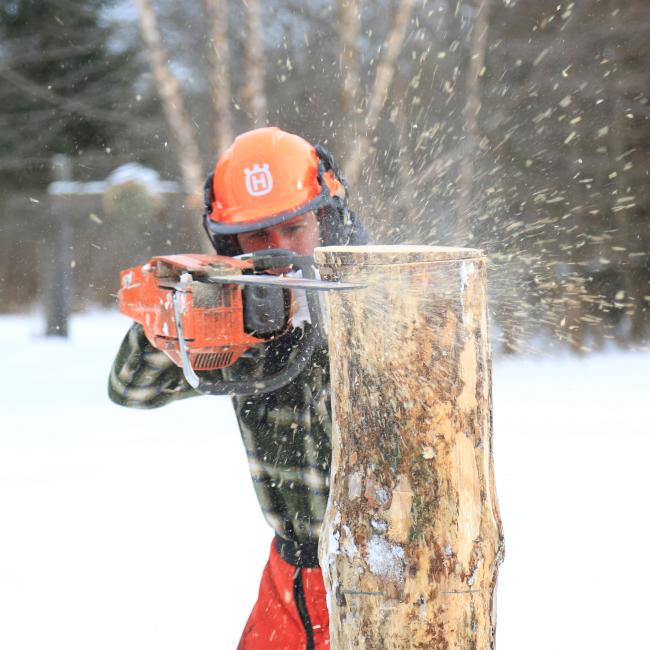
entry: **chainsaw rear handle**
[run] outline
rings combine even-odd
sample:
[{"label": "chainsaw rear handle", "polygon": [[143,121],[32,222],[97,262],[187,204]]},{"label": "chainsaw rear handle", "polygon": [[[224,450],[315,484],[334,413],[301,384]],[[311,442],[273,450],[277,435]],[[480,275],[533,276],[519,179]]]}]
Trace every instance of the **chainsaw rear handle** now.
[{"label": "chainsaw rear handle", "polygon": [[[307,301],[311,320],[311,327],[304,330],[304,334],[297,344],[298,349],[294,363],[281,370],[266,377],[254,380],[220,380],[212,381],[198,375],[191,366],[187,346],[183,332],[177,291],[173,292],[173,306],[183,373],[188,383],[199,393],[217,395],[246,396],[271,392],[282,387],[297,377],[304,369],[311,358],[318,343],[322,341],[322,334],[320,318],[320,303],[314,291],[306,290]],[[260,271],[291,266],[301,271],[304,278],[316,279],[312,257],[298,256],[291,252],[280,249],[271,249],[249,256],[253,261],[254,269]],[[245,260],[248,256],[242,256]]]}]

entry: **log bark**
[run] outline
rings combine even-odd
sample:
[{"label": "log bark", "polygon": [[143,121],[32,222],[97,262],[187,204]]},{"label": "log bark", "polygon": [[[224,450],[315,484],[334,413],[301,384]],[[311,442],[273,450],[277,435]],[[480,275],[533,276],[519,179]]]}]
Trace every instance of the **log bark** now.
[{"label": "log bark", "polygon": [[332,379],[333,455],[330,497],[321,537],[320,558],[329,595],[331,645],[333,649],[481,649],[495,647],[495,605],[497,570],[503,556],[503,537],[493,477],[491,414],[491,362],[488,336],[485,284],[486,259],[479,250],[416,246],[321,247],[315,253],[322,277],[366,283],[367,288],[351,292],[332,292],[327,296]]}]

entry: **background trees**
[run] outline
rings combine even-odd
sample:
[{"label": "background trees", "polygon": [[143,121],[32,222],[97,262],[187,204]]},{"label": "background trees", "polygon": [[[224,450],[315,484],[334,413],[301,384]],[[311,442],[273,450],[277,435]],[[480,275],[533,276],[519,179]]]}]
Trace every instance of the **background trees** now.
[{"label": "background trees", "polygon": [[[542,334],[551,342],[566,341],[585,350],[613,339],[637,344],[647,336],[649,231],[648,157],[650,121],[645,72],[650,57],[645,4],[640,0],[524,3],[519,0],[386,0],[370,3],[348,0],[241,2],[237,0],[205,0],[202,4],[149,0],[158,21],[168,71],[177,81],[203,170],[208,172],[230,135],[263,123],[276,124],[327,145],[356,180],[351,199],[377,241],[481,246],[492,258],[492,317],[506,349],[515,350]],[[2,35],[0,188],[5,192],[46,186],[50,153],[63,152],[75,155],[75,177],[100,177],[127,159],[155,166],[165,177],[183,180],[181,146],[161,108],[160,96],[138,30],[138,14],[133,2],[15,0],[0,10]],[[3,235],[14,217],[2,212]]]},{"label": "background trees", "polygon": [[112,4],[103,0],[86,0],[82,2],[35,0],[13,0],[0,6],[0,182],[3,191],[22,187],[39,188],[48,182],[52,154],[65,153],[85,162],[75,172],[80,175],[101,173],[132,157],[134,141],[138,146],[138,157],[149,157],[152,147],[147,141],[154,138],[156,121],[150,118],[159,111],[157,96],[147,92],[140,82],[142,74],[148,74],[142,58],[137,55],[138,45],[116,22],[110,10]]}]

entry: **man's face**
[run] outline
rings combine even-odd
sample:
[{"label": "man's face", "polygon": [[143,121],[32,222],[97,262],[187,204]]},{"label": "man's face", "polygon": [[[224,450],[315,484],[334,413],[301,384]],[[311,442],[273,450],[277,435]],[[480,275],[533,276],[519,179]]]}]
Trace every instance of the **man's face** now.
[{"label": "man's face", "polygon": [[299,255],[312,256],[314,250],[320,243],[320,232],[319,225],[316,215],[312,212],[307,212],[289,221],[273,226],[250,232],[237,235],[237,240],[242,251],[246,253],[275,248],[287,249]]}]

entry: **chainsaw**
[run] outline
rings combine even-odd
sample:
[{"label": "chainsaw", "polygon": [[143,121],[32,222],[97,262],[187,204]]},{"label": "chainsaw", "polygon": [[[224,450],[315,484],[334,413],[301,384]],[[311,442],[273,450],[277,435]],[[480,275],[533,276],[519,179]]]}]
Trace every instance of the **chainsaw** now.
[{"label": "chainsaw", "polygon": [[[182,371],[187,382],[198,392],[210,394],[249,395],[273,391],[289,382],[301,372],[309,361],[316,346],[323,338],[321,323],[320,301],[314,291],[356,289],[362,285],[317,279],[312,257],[298,255],[288,250],[272,249],[233,257],[197,254],[183,254],[153,257],[144,265],[121,271],[118,298],[120,312],[142,325],[147,338],[154,347],[164,352]],[[292,328],[292,311],[296,290],[304,290],[311,324],[299,342],[294,364],[266,377],[248,381],[209,379],[196,373],[230,367],[252,347],[281,337]]]}]

